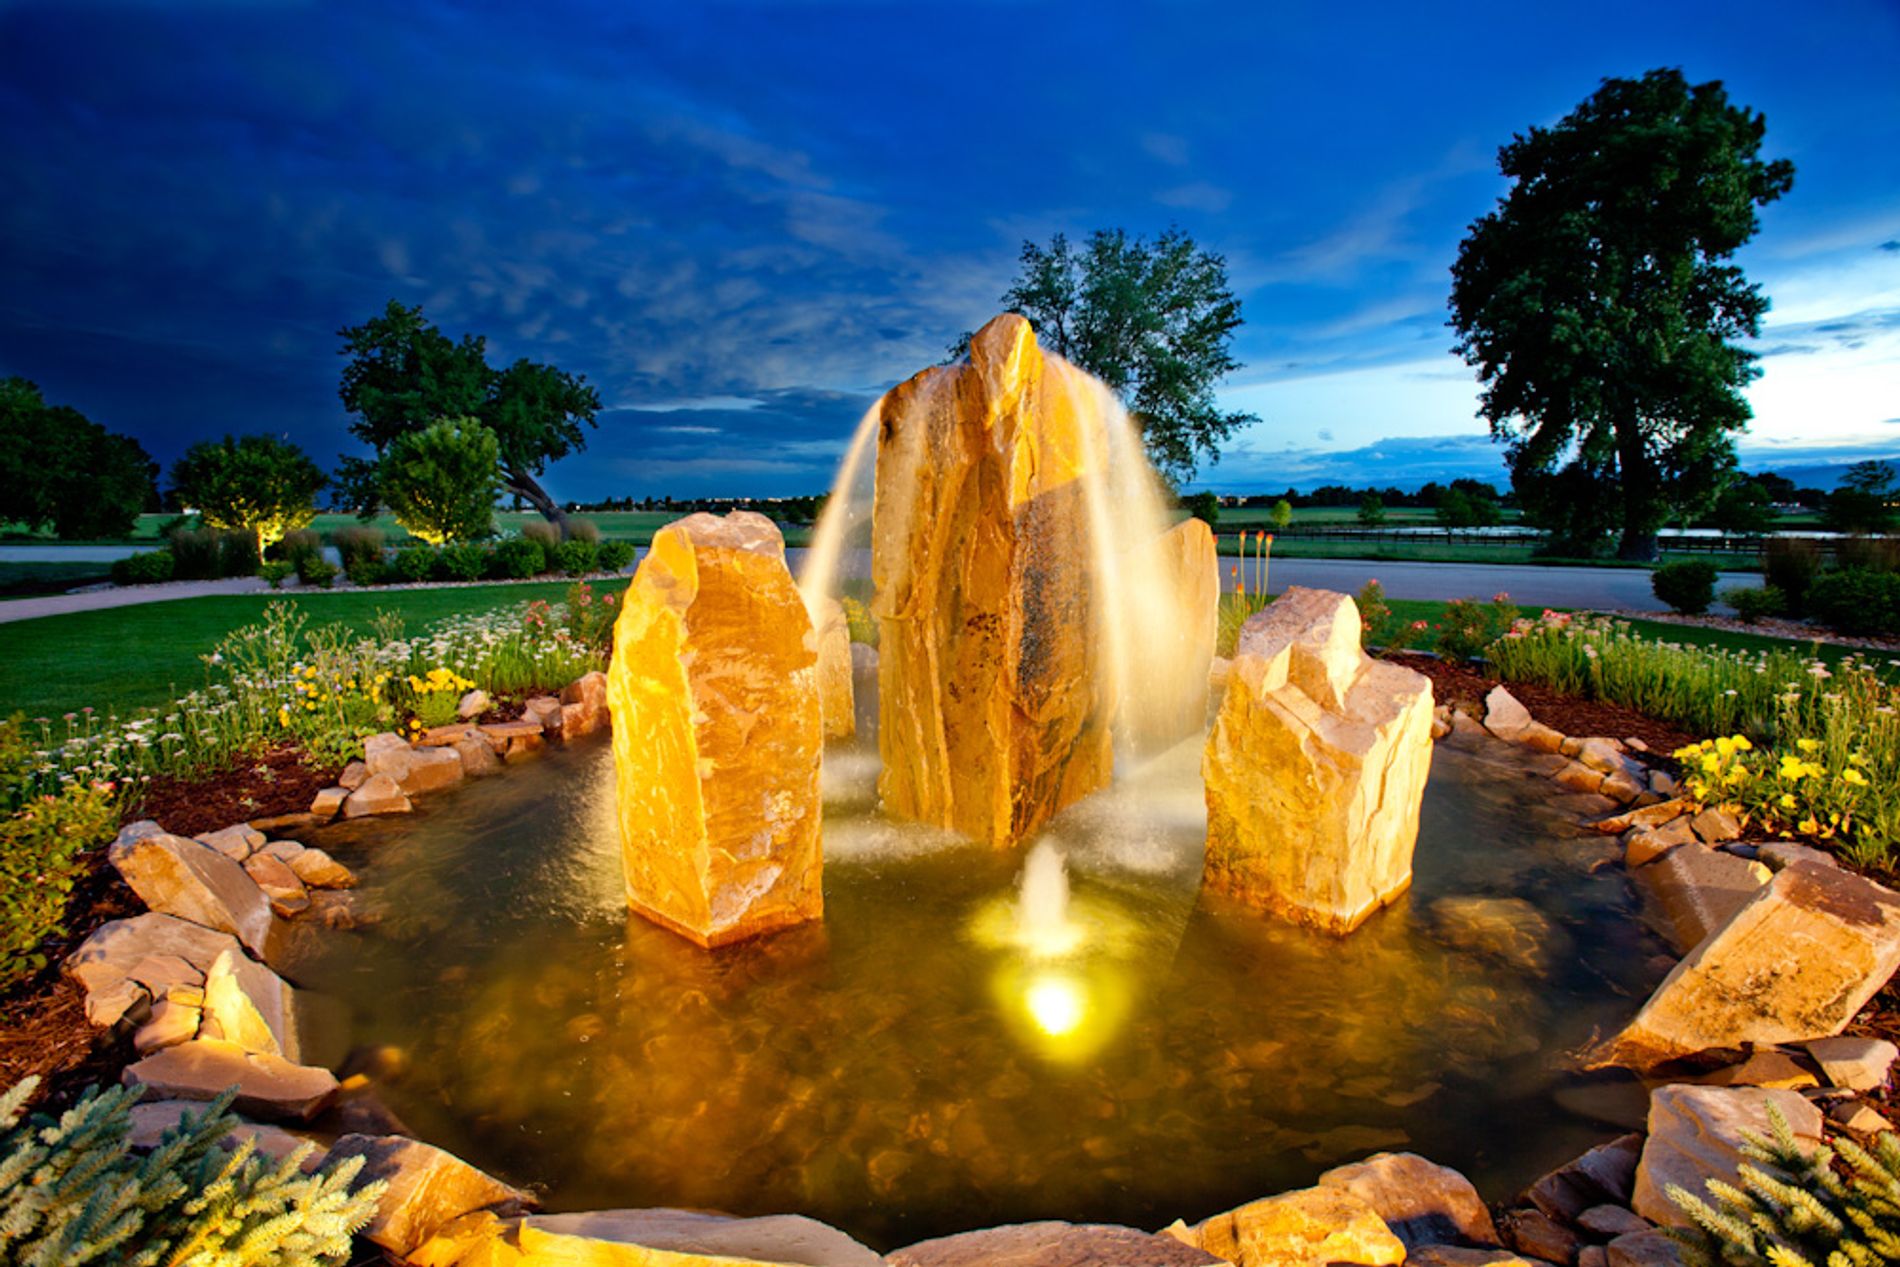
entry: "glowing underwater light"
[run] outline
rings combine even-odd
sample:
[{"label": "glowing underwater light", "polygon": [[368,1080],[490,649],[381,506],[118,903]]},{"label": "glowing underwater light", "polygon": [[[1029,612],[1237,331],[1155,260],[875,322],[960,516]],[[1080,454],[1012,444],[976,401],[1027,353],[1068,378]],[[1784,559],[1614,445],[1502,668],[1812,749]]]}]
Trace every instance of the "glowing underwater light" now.
[{"label": "glowing underwater light", "polygon": [[1081,984],[1067,977],[1050,974],[1036,977],[1029,983],[1023,999],[1031,1018],[1042,1031],[1052,1037],[1062,1037],[1078,1029],[1086,1016],[1087,1008],[1086,994]]}]

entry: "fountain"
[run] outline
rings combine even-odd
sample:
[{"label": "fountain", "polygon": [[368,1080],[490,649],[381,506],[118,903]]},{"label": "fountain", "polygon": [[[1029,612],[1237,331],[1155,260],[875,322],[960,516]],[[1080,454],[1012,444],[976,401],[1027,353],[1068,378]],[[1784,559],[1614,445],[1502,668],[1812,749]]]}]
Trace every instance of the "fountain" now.
[{"label": "fountain", "polygon": [[1019,943],[1032,957],[1045,958],[1059,957],[1072,951],[1080,941],[1081,928],[1069,919],[1069,883],[1063,858],[1053,845],[1044,840],[1030,851],[1020,883],[1016,912],[1016,933]]}]

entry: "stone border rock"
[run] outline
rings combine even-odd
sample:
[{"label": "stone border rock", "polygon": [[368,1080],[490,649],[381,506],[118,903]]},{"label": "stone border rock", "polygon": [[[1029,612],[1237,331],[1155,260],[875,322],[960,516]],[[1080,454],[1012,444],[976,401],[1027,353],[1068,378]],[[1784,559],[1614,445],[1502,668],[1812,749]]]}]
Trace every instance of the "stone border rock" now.
[{"label": "stone border rock", "polygon": [[[1381,1153],[1325,1173],[1317,1186],[1261,1199],[1189,1226],[1179,1221],[1158,1233],[1117,1226],[1040,1223],[991,1228],[920,1243],[881,1257],[838,1230],[795,1215],[741,1218],[668,1209],[534,1216],[535,1198],[408,1134],[366,1091],[367,1080],[299,1063],[295,990],[265,962],[276,921],[313,914],[332,927],[348,926],[350,871],[321,851],[269,835],[335,820],[406,811],[425,796],[608,725],[604,674],[592,672],[554,696],[529,699],[518,721],[481,726],[468,719],[414,738],[378,734],[306,814],[236,825],[186,841],[147,821],[128,825],[112,847],[112,859],[152,912],[101,926],[66,962],[95,1025],[129,1027],[140,1058],[121,1075],[151,1097],[134,1108],[136,1145],[149,1148],[180,1115],[235,1085],[244,1136],[275,1157],[313,1139],[328,1156],[363,1156],[365,1177],[390,1184],[364,1236],[401,1261],[426,1267],[529,1261],[643,1261],[698,1253],[730,1264],[949,1267],[988,1262],[1004,1251],[1019,1267],[1181,1263],[1459,1267],[1680,1267],[1680,1255],[1661,1227],[1683,1224],[1663,1187],[1734,1176],[1744,1132],[1765,1130],[1771,1104],[1805,1137],[1819,1136],[1825,1119],[1861,1140],[1890,1125],[1862,1096],[1886,1086],[1898,1052],[1882,1040],[1816,1034],[1801,1041],[1749,1043],[1731,1059],[1658,1082],[1643,1131],[1611,1140],[1537,1180],[1494,1219],[1465,1176],[1415,1155]],[[1742,841],[1734,816],[1687,806],[1666,775],[1643,766],[1640,745],[1602,737],[1570,738],[1539,724],[1501,686],[1489,697],[1484,721],[1441,707],[1433,733],[1520,744],[1547,759],[1530,767],[1601,807],[1591,826],[1623,835],[1626,863],[1641,884],[1655,880],[1678,943],[1702,934],[1645,1010],[1732,928],[1799,903],[1771,904],[1769,872],[1810,884],[1818,871],[1854,888],[1827,898],[1863,910],[1895,896],[1799,844]],[[333,1139],[309,1133],[317,1120],[350,1124]],[[472,720],[488,703],[473,691],[458,710]]]}]

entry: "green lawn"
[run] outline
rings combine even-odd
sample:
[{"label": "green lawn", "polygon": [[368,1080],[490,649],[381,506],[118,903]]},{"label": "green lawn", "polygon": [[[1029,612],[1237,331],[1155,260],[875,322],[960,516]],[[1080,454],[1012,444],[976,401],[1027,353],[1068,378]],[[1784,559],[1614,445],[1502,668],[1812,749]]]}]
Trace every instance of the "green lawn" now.
[{"label": "green lawn", "polygon": [[[199,657],[210,652],[227,631],[258,619],[267,604],[282,596],[260,594],[204,597],[39,618],[0,625],[6,653],[0,656],[0,717],[20,710],[30,716],[53,716],[91,706],[103,713],[124,713],[164,704],[204,682],[204,667]],[[447,616],[563,596],[570,582],[558,582],[454,588],[298,594],[295,599],[315,623],[340,622],[366,633],[380,611],[400,612],[410,631]],[[622,581],[596,585],[597,593],[625,588]]]},{"label": "green lawn", "polygon": [[106,563],[57,561],[53,562],[18,562],[0,561],[0,600],[53,592],[66,587],[109,578],[110,565]]},{"label": "green lawn", "polygon": [[[1647,568],[1651,565],[1606,558],[1569,558],[1539,555],[1532,546],[1520,544],[1487,545],[1463,542],[1422,541],[1417,543],[1386,541],[1360,543],[1344,539],[1309,539],[1279,535],[1272,544],[1272,559],[1347,559],[1381,561],[1635,568]],[[1760,561],[1755,555],[1664,551],[1664,561],[1685,558],[1706,560],[1727,571],[1760,571]],[[1241,549],[1237,537],[1217,537],[1217,550],[1224,556],[1238,556]]]},{"label": "green lawn", "polygon": [[[683,516],[684,512],[659,511],[579,512],[571,518],[593,521],[605,538],[627,540],[639,545],[650,544],[653,533],[666,523]],[[0,524],[0,539],[9,545],[60,544],[151,544],[159,539],[159,530],[176,516],[165,514],[141,515],[130,537],[111,540],[61,543],[47,531],[28,535],[16,525]],[[362,526],[363,522],[350,513],[322,513],[309,526],[328,542],[339,528]],[[530,512],[500,512],[495,518],[502,533],[515,533],[526,523],[545,522],[539,514]],[[408,538],[406,532],[387,514],[370,522],[384,531],[392,544]],[[810,530],[795,526],[786,531],[787,544],[803,545]]]}]

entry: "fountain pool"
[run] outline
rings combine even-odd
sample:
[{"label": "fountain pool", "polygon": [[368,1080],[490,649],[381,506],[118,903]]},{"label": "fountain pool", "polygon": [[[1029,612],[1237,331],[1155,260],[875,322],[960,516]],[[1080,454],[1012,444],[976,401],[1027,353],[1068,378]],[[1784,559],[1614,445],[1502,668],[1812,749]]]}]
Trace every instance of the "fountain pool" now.
[{"label": "fountain pool", "polygon": [[1652,951],[1619,873],[1593,875],[1578,861],[1597,845],[1540,779],[1445,744],[1434,754],[1410,893],[1341,940],[1222,906],[1198,893],[1205,826],[1195,738],[1064,811],[1038,835],[1031,862],[875,811],[876,749],[832,748],[825,764],[825,920],[710,954],[627,911],[607,744],[581,744],[429,804],[406,823],[339,825],[311,838],[363,868],[374,927],[313,942],[290,975],[334,1001],[349,1044],[375,1049],[379,1091],[416,1133],[511,1181],[544,1186],[552,1209],[670,1206],[811,1214],[882,1248],[997,1222],[1049,1217],[1160,1226],[1311,1181],[1322,1169],[1377,1149],[1411,1149],[1464,1171],[1496,1197],[1610,1133],[1559,1108],[1565,1054],[1623,1019],[1649,986]]}]

